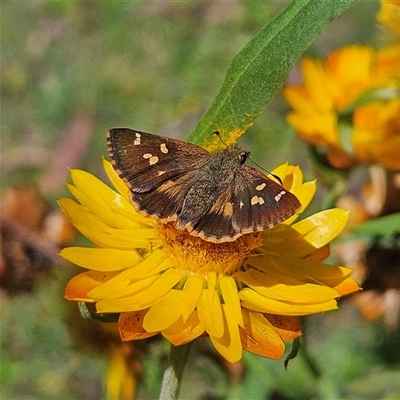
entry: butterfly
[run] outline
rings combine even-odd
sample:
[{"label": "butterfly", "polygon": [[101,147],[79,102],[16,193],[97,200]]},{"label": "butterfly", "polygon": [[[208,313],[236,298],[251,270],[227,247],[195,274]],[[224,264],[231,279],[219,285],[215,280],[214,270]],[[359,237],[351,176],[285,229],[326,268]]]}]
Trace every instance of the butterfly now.
[{"label": "butterfly", "polygon": [[173,222],[177,230],[187,230],[189,234],[214,243],[232,242],[242,235],[271,228],[282,222],[300,210],[301,205],[296,196],[258,170],[244,164],[250,153],[235,145],[227,146],[222,150],[212,153],[196,145],[178,140],[126,128],[112,128],[107,133],[107,144],[109,156],[114,169],[130,190],[131,200],[137,211],[144,215],[155,217],[162,223]]}]

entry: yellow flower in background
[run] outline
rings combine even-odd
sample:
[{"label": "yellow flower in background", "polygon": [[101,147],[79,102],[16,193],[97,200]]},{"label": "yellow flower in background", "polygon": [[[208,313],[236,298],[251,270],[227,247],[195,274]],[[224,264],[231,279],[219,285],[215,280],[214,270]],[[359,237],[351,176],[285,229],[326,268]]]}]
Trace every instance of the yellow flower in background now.
[{"label": "yellow flower in background", "polygon": [[381,6],[380,10],[377,15],[378,21],[395,34],[400,35],[400,0],[381,0]]},{"label": "yellow flower in background", "polygon": [[331,53],[325,62],[309,58],[303,59],[302,66],[303,84],[298,86],[289,86],[284,89],[284,96],[294,110],[287,115],[287,121],[296,131],[301,138],[313,144],[327,148],[327,157],[333,166],[340,168],[351,166],[355,162],[379,163],[389,168],[400,169],[400,119],[399,115],[400,103],[400,45],[394,45],[375,51],[372,47],[351,45]]},{"label": "yellow flower in background", "polygon": [[298,197],[302,205],[300,212],[275,228],[253,234],[244,235],[234,242],[215,244],[176,230],[171,224],[160,224],[154,219],[139,215],[129,201],[129,191],[108,162],[104,161],[104,168],[119,194],[91,174],[80,170],[71,170],[72,183],[67,186],[76,199],[63,198],[58,201],[62,209],[84,236],[98,247],[70,247],[62,250],[61,256],[88,270],[71,279],[66,289],[65,297],[69,300],[95,303],[98,313],[120,313],[118,324],[122,340],[138,340],[160,333],[176,346],[189,342],[200,336],[208,335],[218,352],[228,361],[235,362],[241,359],[243,349],[270,358],[279,359],[285,350],[284,343],[302,335],[297,317],[337,309],[337,297],[360,289],[350,275],[351,269],[321,263],[329,254],[329,242],[338,235],[346,223],[349,214],[340,209],[322,211],[299,222],[293,222],[311,200],[315,191],[315,182],[304,183],[301,170],[285,163],[272,172],[281,178],[284,186]]}]

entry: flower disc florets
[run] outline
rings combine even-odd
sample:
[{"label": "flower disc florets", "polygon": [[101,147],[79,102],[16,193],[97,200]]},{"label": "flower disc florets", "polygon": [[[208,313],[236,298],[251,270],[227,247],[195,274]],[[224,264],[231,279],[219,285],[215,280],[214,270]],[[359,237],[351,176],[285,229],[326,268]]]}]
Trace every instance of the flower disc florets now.
[{"label": "flower disc florets", "polygon": [[206,241],[198,237],[191,236],[187,231],[177,231],[171,223],[159,225],[159,232],[163,245],[164,252],[178,265],[182,272],[193,273],[204,277],[208,272],[213,271],[219,276],[230,275],[239,269],[244,259],[249,256],[252,250],[258,247],[262,244],[262,232],[244,235],[232,242],[220,243],[217,244]]}]

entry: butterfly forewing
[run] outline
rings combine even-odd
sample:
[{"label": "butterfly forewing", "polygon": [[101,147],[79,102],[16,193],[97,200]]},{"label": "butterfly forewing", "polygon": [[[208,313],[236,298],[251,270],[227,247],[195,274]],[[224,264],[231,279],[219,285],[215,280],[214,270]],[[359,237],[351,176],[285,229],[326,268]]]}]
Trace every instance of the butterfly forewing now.
[{"label": "butterfly forewing", "polygon": [[107,133],[107,141],[109,156],[114,167],[119,175],[133,192],[137,193],[150,191],[155,189],[168,180],[174,181],[178,177],[195,168],[200,164],[202,158],[206,158],[209,154],[205,149],[189,143],[173,139],[133,130],[126,128],[110,129]]},{"label": "butterfly forewing", "polygon": [[107,142],[110,159],[116,171],[130,189],[132,202],[140,212],[148,215],[155,216],[163,222],[175,220],[182,206],[187,191],[193,181],[193,175],[198,167],[209,154],[206,150],[192,144],[139,131],[123,128],[117,128],[107,131]]},{"label": "butterfly forewing", "polygon": [[188,171],[180,176],[176,176],[165,182],[156,188],[147,192],[131,193],[132,201],[138,210],[148,215],[154,216],[160,219],[160,222],[167,222],[177,220],[178,216],[181,212],[185,198],[189,189],[193,183],[195,171]]}]

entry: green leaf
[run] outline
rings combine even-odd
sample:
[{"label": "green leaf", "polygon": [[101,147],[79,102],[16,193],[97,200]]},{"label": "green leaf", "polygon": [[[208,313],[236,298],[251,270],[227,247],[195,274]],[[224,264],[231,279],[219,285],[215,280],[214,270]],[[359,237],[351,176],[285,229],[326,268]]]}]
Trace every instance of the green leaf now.
[{"label": "green leaf", "polygon": [[228,144],[232,143],[249,128],[263,111],[266,105],[277,93],[281,88],[290,70],[296,61],[312,42],[329,23],[359,0],[294,0],[282,13],[262,29],[233,60],[227,72],[223,85],[212,104],[203,116],[198,125],[189,137],[189,141],[202,145],[210,149],[220,148],[222,143],[211,134],[216,131],[220,132],[224,141]]},{"label": "green leaf", "polygon": [[352,154],[353,152],[352,138],[354,130],[353,124],[352,115],[345,115],[347,116],[343,116],[338,119],[338,130],[340,142],[342,147],[348,154]]},{"label": "green leaf", "polygon": [[300,339],[301,338],[295,338],[292,342],[292,346],[289,354],[285,357],[284,362],[284,367],[286,371],[290,360],[295,358],[296,357],[301,346]]},{"label": "green leaf", "polygon": [[355,225],[352,229],[355,234],[359,236],[373,237],[382,236],[389,237],[394,235],[400,231],[400,212],[392,214],[369,220],[361,224]]},{"label": "green leaf", "polygon": [[96,313],[95,310],[91,310],[92,307],[93,309],[93,303],[78,302],[78,307],[81,314],[83,318],[87,319],[94,320],[105,323],[113,323],[118,322],[119,317],[119,313]]},{"label": "green leaf", "polygon": [[358,108],[364,105],[372,103],[379,101],[386,101],[390,100],[399,99],[400,97],[399,89],[392,87],[380,87],[367,90],[360,95],[355,101],[339,113],[342,116],[347,116],[352,113]]}]

